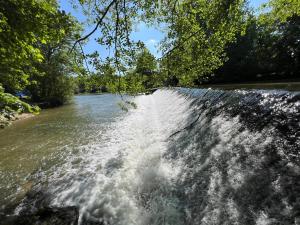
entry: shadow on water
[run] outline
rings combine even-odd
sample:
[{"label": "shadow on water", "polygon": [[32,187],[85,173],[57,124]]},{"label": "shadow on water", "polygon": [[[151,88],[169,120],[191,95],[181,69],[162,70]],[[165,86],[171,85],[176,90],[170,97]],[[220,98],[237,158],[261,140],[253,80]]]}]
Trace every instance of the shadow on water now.
[{"label": "shadow on water", "polygon": [[[190,105],[196,110],[187,119],[186,124],[195,124],[171,137],[165,157],[173,161],[180,161],[182,166],[177,183],[177,195],[181,202],[182,211],[185,212],[185,224],[292,224],[299,224],[300,218],[300,157],[299,153],[300,147],[300,109],[299,105],[300,93],[282,92],[248,91],[227,91],[179,89],[180,94],[196,99]],[[199,120],[195,123],[195,118],[200,114]]]}]

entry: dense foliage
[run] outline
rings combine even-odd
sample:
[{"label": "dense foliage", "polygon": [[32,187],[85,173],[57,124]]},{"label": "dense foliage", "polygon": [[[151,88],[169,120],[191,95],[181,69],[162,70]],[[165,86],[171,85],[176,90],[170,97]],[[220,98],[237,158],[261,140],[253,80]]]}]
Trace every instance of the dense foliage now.
[{"label": "dense foliage", "polygon": [[75,40],[79,37],[80,27],[76,21],[71,17],[63,12],[58,11],[56,14],[56,19],[51,25],[51,29],[62,32],[64,34],[58,38],[60,39],[54,38],[46,43],[39,43],[38,47],[42,54],[44,60],[41,62],[34,65],[38,72],[36,73],[31,73],[30,78],[32,82],[27,86],[32,96],[33,101],[45,103],[51,106],[63,105],[72,96],[74,87],[73,81],[73,77],[81,74],[85,72],[81,60],[76,60],[76,55],[80,54],[75,50],[71,52],[70,50]]},{"label": "dense foliage", "polygon": [[[192,85],[194,80],[206,74],[210,73],[221,66],[225,59],[225,54],[224,50],[227,45],[235,41],[237,35],[242,33],[245,26],[244,19],[245,1],[241,0],[224,1],[216,0],[209,1],[203,0],[188,0],[180,1],[176,0],[164,1],[157,0],[153,1],[119,0],[104,1],[100,0],[93,1],[87,0],[83,0],[79,2],[83,5],[87,5],[93,10],[89,13],[96,22],[96,27],[92,32],[78,40],[78,43],[88,38],[98,29],[101,31],[101,35],[98,39],[98,44],[106,46],[114,51],[114,58],[113,63],[119,74],[122,67],[132,69],[132,64],[135,63],[140,46],[132,40],[130,34],[136,22],[144,21],[146,23],[153,25],[165,24],[167,28],[166,36],[165,40],[161,43],[161,48],[164,55],[160,61],[159,72],[160,79],[154,76],[156,80],[160,80],[160,84],[170,83],[173,80],[179,80],[181,84],[188,85]],[[153,82],[149,80],[143,83],[146,88],[158,83]]]},{"label": "dense foliage", "polygon": [[25,112],[36,112],[35,108],[33,108],[13,95],[22,92],[27,94],[27,100],[42,103],[47,106],[60,105],[67,101],[73,93],[72,75],[79,73],[83,70],[82,63],[75,61],[75,54],[79,52],[76,47],[71,53],[70,49],[75,40],[80,37],[80,27],[73,17],[60,10],[56,0],[8,0],[6,1],[0,1],[0,83],[8,93],[4,93],[2,88],[0,102],[2,112],[4,108],[9,111],[14,111],[18,113]]},{"label": "dense foliage", "polygon": [[53,32],[57,35],[55,30],[47,29],[49,18],[55,17],[55,9],[52,4],[54,2],[42,1],[38,2],[33,0],[26,0],[22,1],[14,0],[0,1],[0,74],[1,72],[0,81],[8,91],[12,92],[23,89],[28,85],[31,72],[37,72],[35,67],[31,66],[35,62],[42,62],[43,58],[40,50],[36,45],[38,42],[45,43],[51,38]]},{"label": "dense foliage", "polygon": [[[265,80],[299,79],[299,26],[300,6],[298,0],[271,0],[261,8],[259,12],[253,12],[245,1],[239,0],[228,1],[218,0],[212,1],[200,0],[192,1],[188,0],[180,1],[140,1],[128,0],[124,1],[114,0],[108,2],[100,0],[95,1],[81,0],[81,5],[88,5],[94,10],[88,15],[94,15],[97,23],[96,29],[101,29],[101,35],[98,40],[99,44],[112,48],[115,54],[110,65],[116,69],[115,76],[122,74],[119,80],[132,80],[131,86],[142,85],[145,89],[165,85],[175,85],[194,86],[209,82],[241,82]],[[157,60],[158,67],[154,73],[143,74],[138,76],[133,66],[139,53],[139,45],[130,40],[130,33],[135,22],[141,20],[151,25],[162,24],[167,27],[166,38],[162,41],[161,46],[163,57]],[[84,40],[94,33],[92,32],[78,41]],[[125,85],[118,85],[120,89],[124,89]],[[128,69],[124,74],[124,67]]]},{"label": "dense foliage", "polygon": [[[227,45],[235,40],[237,35],[242,33],[244,28],[243,17],[244,5],[243,1],[207,1],[199,0],[197,1],[183,1],[178,7],[175,18],[171,24],[166,43],[165,44],[172,46],[172,51],[167,53],[163,59],[164,66],[166,67],[166,71],[179,79],[180,84],[185,85],[189,85],[193,84],[194,80],[205,75],[210,73],[221,66],[225,58],[225,54],[224,50]],[[174,48],[173,46],[178,46]]]},{"label": "dense foliage", "polygon": [[[223,66],[216,70],[214,76],[208,76],[207,80],[202,79],[203,82],[233,82],[260,81],[264,80],[268,81],[279,80],[295,80],[299,79],[300,63],[300,5],[295,1],[290,1],[283,5],[281,1],[271,1],[266,7],[274,7],[256,17],[250,14],[247,19],[247,26],[245,35],[238,37],[237,42],[229,45],[226,49],[228,60]],[[292,8],[289,7],[294,4]]]},{"label": "dense foliage", "polygon": [[41,109],[37,106],[33,106],[23,101],[22,101],[17,97],[9,93],[4,93],[4,89],[0,84],[0,128],[1,128],[8,124],[10,120],[14,120],[19,113],[31,113],[38,114],[40,110]]},{"label": "dense foliage", "polygon": [[140,48],[136,51],[136,55],[130,67],[124,68],[123,66],[121,69],[122,75],[118,74],[117,68],[115,66],[112,60],[107,59],[102,63],[96,60],[93,61],[94,66],[96,69],[96,71],[90,74],[81,75],[75,78],[76,82],[76,92],[78,93],[91,92],[89,93],[101,92],[120,93],[135,94],[139,93],[144,92],[148,89],[160,86],[162,84],[160,75],[157,71],[158,63],[154,56],[150,53],[148,49],[142,44]]}]

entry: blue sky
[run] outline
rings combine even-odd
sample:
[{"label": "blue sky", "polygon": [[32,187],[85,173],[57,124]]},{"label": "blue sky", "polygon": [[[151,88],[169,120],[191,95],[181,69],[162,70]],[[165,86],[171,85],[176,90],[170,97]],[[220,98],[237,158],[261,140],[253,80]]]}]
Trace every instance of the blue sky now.
[{"label": "blue sky", "polygon": [[[160,53],[157,49],[157,44],[162,40],[164,36],[162,32],[152,27],[147,27],[145,24],[141,23],[136,27],[136,31],[132,34],[132,38],[137,41],[140,40],[144,42],[149,50],[153,54],[157,57],[160,57]],[[108,57],[108,51],[103,47],[97,44],[95,40],[99,34],[97,31],[89,40],[87,44],[83,47],[86,54],[94,52],[96,49],[102,57]],[[81,22],[83,23],[86,21],[86,17],[78,10],[73,9],[70,3],[70,0],[59,0],[62,11],[64,9],[67,13],[71,13],[75,17]],[[250,4],[253,8],[257,8],[263,3],[267,2],[267,0],[250,0]],[[94,26],[85,26],[84,34],[85,34],[92,30]]]}]

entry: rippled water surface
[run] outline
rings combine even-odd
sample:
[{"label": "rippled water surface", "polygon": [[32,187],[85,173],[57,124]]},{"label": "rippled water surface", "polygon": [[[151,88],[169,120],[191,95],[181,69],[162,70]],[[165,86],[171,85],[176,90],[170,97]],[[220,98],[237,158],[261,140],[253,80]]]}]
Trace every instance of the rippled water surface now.
[{"label": "rippled water surface", "polygon": [[15,198],[22,198],[25,193],[32,188],[36,181],[33,180],[33,175],[40,171],[47,172],[54,166],[58,167],[62,164],[70,160],[72,156],[78,152],[81,147],[90,143],[96,143],[100,141],[108,126],[119,117],[123,115],[117,104],[120,100],[119,96],[111,95],[83,95],[75,97],[71,104],[61,107],[53,109],[45,110],[38,116],[15,122],[12,126],[0,131],[0,203],[4,208],[4,205],[15,201]]}]

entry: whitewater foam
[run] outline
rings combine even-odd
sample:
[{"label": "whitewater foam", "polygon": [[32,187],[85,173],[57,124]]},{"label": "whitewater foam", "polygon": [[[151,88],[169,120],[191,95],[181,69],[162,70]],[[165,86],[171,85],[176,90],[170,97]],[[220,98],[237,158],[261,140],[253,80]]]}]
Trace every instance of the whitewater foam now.
[{"label": "whitewater foam", "polygon": [[[234,91],[228,92],[209,90],[175,89],[177,90],[158,90],[153,95],[136,97],[133,101],[137,104],[137,109],[132,109],[116,121],[108,125],[107,130],[76,150],[77,154],[71,154],[65,164],[55,169],[49,179],[49,189],[52,196],[51,205],[60,207],[65,206],[75,206],[79,208],[79,223],[94,222],[109,224],[123,225],[194,224],[271,224],[275,221],[293,225],[295,218],[294,214],[298,212],[297,205],[291,198],[297,195],[299,174],[297,168],[298,153],[291,150],[299,148],[299,141],[289,141],[289,137],[296,138],[299,130],[299,121],[295,124],[299,115],[297,95],[284,92],[277,93],[258,91]],[[289,193],[290,188],[295,188]]]}]

